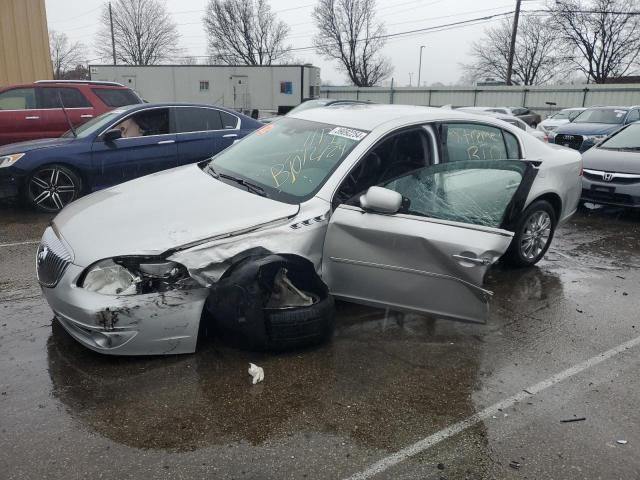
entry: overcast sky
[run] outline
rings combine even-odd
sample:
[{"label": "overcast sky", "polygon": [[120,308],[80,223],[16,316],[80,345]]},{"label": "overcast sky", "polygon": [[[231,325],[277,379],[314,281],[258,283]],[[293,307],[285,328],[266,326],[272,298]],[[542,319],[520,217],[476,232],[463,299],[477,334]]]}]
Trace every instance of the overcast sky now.
[{"label": "overcast sky", "polygon": [[[468,55],[470,42],[481,36],[485,28],[498,24],[500,17],[470,25],[447,27],[440,31],[422,32],[389,39],[383,51],[384,55],[390,58],[394,68],[393,76],[397,85],[408,85],[412,73],[412,84],[416,86],[420,45],[424,45],[422,69],[422,83],[432,84],[438,82],[449,84],[458,80],[462,74],[460,64],[471,61]],[[389,34],[443,25],[512,11],[517,0],[377,0],[377,18],[385,24]],[[49,29],[64,32],[74,41],[81,41],[89,47],[91,63],[98,63],[92,50],[103,0],[46,0]],[[166,0],[166,8],[176,23],[181,37],[180,44],[186,55],[203,56],[207,54],[207,44],[202,19],[208,0]],[[311,14],[315,2],[311,0],[268,0],[280,19],[286,22],[291,28],[288,41],[294,48],[311,46],[315,28],[312,21]],[[347,84],[346,78],[337,68],[337,64],[323,59],[312,50],[295,51],[295,58],[321,67],[322,81],[329,81],[336,86]],[[533,9],[542,6],[545,0],[525,0],[522,8]]]}]

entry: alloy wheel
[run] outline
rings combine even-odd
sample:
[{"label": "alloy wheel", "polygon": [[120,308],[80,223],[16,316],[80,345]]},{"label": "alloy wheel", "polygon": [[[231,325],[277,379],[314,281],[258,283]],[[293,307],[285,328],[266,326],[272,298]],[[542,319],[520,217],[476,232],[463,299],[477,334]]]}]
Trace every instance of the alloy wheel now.
[{"label": "alloy wheel", "polygon": [[77,188],[72,177],[63,170],[57,167],[40,169],[31,178],[28,185],[30,196],[34,204],[46,210],[53,211],[57,211],[62,209],[66,205],[75,199],[77,195]]},{"label": "alloy wheel", "polygon": [[522,256],[528,260],[532,260],[538,257],[545,249],[550,238],[552,222],[550,215],[545,210],[538,210],[530,215],[525,224],[520,245]]}]

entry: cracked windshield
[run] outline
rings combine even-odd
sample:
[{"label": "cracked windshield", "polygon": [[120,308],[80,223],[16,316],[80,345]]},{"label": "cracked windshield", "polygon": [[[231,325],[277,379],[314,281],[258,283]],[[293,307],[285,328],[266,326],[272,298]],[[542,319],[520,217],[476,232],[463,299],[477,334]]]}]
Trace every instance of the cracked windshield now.
[{"label": "cracked windshield", "polygon": [[277,122],[264,126],[255,133],[214,159],[212,165],[215,170],[239,175],[265,188],[269,197],[288,202],[296,203],[313,194],[321,187],[329,176],[368,132],[339,126],[296,119],[284,118]]}]

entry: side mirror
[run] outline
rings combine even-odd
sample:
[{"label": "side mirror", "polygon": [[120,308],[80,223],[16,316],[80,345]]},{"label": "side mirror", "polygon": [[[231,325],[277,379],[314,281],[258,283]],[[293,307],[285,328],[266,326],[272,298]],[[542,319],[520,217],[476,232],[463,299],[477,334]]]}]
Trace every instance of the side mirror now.
[{"label": "side mirror", "polygon": [[118,139],[122,138],[122,133],[119,129],[115,128],[107,131],[103,136],[104,143],[105,142],[112,142]]},{"label": "side mirror", "polygon": [[363,209],[381,213],[392,214],[398,212],[402,204],[402,196],[397,192],[381,187],[374,186],[369,188],[367,192],[360,197],[360,204]]}]

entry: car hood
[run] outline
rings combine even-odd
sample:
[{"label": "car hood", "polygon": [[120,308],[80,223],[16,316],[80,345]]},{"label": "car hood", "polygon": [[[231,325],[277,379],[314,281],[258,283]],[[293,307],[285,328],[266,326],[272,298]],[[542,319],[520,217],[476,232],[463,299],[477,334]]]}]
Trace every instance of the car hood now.
[{"label": "car hood", "polygon": [[0,147],[0,156],[18,153],[24,153],[35,150],[49,148],[64,146],[77,141],[75,138],[53,138],[49,139],[42,139],[9,144]]},{"label": "car hood", "polygon": [[609,172],[640,174],[640,152],[611,150],[603,149],[595,147],[583,153],[583,168],[598,170]]},{"label": "car hood", "polygon": [[84,267],[101,259],[125,255],[158,255],[172,249],[198,243],[217,236],[233,234],[296,215],[300,206],[288,204],[262,197],[219,181],[202,171],[198,165],[189,165],[147,176],[95,193],[71,203],[60,212],[53,222],[55,227],[72,251],[73,263]]},{"label": "car hood", "polygon": [[620,128],[623,124],[613,124],[591,123],[570,123],[566,125],[558,127],[555,131],[556,134],[593,135],[606,135]]}]

